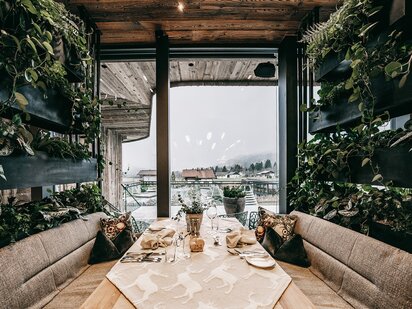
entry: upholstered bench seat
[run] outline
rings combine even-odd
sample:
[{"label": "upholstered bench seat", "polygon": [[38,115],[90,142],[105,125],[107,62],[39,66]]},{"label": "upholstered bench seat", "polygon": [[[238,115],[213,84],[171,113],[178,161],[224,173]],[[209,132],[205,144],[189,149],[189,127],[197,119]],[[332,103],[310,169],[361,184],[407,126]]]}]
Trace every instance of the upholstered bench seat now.
[{"label": "upholstered bench seat", "polygon": [[47,309],[65,309],[80,308],[80,307],[92,293],[103,280],[105,276],[113,266],[117,262],[115,261],[108,262],[92,265],[85,270],[82,274],[76,278],[66,287],[57,294],[44,308]]},{"label": "upholstered bench seat", "polygon": [[287,263],[278,261],[279,265],[292,277],[293,281],[299,288],[310,300],[314,304],[316,308],[323,309],[342,309],[353,308],[324,282],[312,273],[308,268],[304,268]]},{"label": "upholstered bench seat", "polygon": [[282,267],[288,272],[302,291],[320,308],[365,308],[388,308],[407,309],[412,308],[412,255],[407,252],[398,249],[372,238],[316,217],[295,211],[291,213],[298,217],[294,231],[302,236],[306,252],[311,265],[308,269],[281,263]]},{"label": "upholstered bench seat", "polygon": [[97,233],[100,229],[100,219],[107,216],[103,213],[95,213],[86,216],[86,220],[78,219],[31,236],[0,249],[0,308],[14,309],[31,308],[76,308],[77,304],[81,305],[85,299],[97,286],[104,278],[105,274],[109,271],[113,263],[89,266],[88,261]]}]

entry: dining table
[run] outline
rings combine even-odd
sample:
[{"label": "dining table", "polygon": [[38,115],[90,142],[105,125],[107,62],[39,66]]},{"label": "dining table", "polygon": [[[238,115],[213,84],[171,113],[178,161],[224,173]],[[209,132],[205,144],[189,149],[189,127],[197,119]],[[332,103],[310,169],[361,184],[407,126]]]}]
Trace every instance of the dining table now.
[{"label": "dining table", "polygon": [[[181,255],[178,260],[168,264],[166,255],[161,262],[123,263],[119,260],[81,307],[82,309],[109,308],[123,309],[142,308],[262,308],[289,309],[316,308],[275,260],[274,267],[267,269],[258,268],[252,265],[244,258],[231,254],[236,252],[226,247],[226,234],[233,230],[238,231],[243,229],[238,221],[234,218],[221,219],[220,231],[211,231],[207,221],[202,224],[199,235],[205,240],[205,246],[203,252],[193,252],[189,258],[185,258]],[[181,221],[180,226],[170,219],[160,217],[152,226],[162,224],[166,227],[172,227],[182,234],[186,229],[186,223]],[[142,235],[128,251],[129,253],[142,252],[141,243],[147,233],[156,233],[149,228],[146,233]],[[263,250],[260,244],[256,243],[236,250],[240,252],[244,250]],[[160,277],[156,284],[162,283],[163,287],[154,286],[149,277],[156,274]],[[157,248],[156,253],[172,249],[168,248]],[[149,285],[153,286],[151,292],[147,292]],[[184,285],[187,293],[182,293]],[[187,237],[187,246],[191,238]],[[228,272],[228,268],[232,267],[232,272]],[[216,244],[216,238],[221,242]],[[191,293],[190,297],[185,296]]]}]

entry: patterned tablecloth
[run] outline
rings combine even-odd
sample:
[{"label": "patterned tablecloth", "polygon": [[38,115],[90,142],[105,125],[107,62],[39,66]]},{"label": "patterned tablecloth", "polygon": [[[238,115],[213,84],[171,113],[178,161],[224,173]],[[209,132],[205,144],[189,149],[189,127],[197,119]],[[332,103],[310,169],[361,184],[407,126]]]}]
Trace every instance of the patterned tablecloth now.
[{"label": "patterned tablecloth", "polygon": [[[261,269],[250,265],[243,259],[228,252],[225,243],[225,234],[221,232],[222,246],[214,246],[212,237],[206,233],[209,222],[205,219],[200,232],[206,243],[204,252],[192,253],[191,258],[186,260],[182,259],[174,263],[117,263],[106,276],[137,308],[194,308],[205,309],[222,308],[226,309],[253,308],[273,308],[291,281],[291,279],[278,265],[271,269]],[[231,220],[220,220],[220,228],[229,227],[239,227],[239,223]],[[140,238],[128,251],[140,251]],[[248,246],[247,249],[261,249],[260,243],[255,245]],[[175,227],[176,223],[166,220],[163,224]],[[181,223],[179,228],[183,229],[185,225]]]}]

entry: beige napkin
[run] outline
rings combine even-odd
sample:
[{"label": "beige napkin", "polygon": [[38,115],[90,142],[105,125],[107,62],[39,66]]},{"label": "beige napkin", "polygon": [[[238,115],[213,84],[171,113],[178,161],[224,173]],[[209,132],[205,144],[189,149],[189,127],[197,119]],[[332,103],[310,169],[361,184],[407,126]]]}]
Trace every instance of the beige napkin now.
[{"label": "beige napkin", "polygon": [[175,229],[165,229],[153,234],[144,234],[142,237],[141,243],[140,244],[143,249],[156,249],[159,247],[166,247],[172,244],[172,238],[175,233]]},{"label": "beige napkin", "polygon": [[237,230],[231,232],[226,235],[226,243],[228,248],[235,248],[236,246],[246,244],[251,245],[256,243],[256,238],[253,230],[248,230],[244,228],[239,228],[241,229]]}]

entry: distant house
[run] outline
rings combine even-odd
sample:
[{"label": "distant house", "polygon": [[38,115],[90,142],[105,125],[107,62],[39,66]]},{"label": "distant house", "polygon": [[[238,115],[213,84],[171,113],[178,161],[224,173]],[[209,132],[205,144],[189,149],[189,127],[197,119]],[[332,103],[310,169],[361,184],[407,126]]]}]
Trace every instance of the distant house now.
[{"label": "distant house", "polygon": [[155,170],[140,170],[138,174],[138,177],[143,181],[156,181],[157,179],[157,171]]},{"label": "distant house", "polygon": [[216,172],[216,174],[215,172],[216,176],[218,179],[227,178],[228,172]]},{"label": "distant house", "polygon": [[206,169],[184,169],[182,172],[182,177],[186,180],[209,180],[216,179],[216,176],[212,168],[208,168]]},{"label": "distant house", "polygon": [[240,178],[244,175],[242,173],[238,172],[229,172],[226,177],[227,178]]},{"label": "distant house", "polygon": [[264,171],[257,173],[257,176],[260,177],[271,178],[275,178],[275,174],[274,172],[270,170],[265,170],[267,171]]}]

